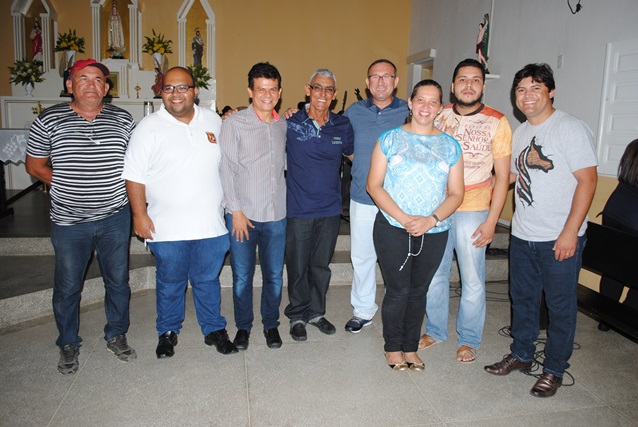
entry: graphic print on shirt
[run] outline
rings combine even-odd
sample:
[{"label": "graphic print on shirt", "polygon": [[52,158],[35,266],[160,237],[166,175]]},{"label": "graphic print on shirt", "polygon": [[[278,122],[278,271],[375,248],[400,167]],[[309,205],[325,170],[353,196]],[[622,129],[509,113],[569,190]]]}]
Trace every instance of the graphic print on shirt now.
[{"label": "graphic print on shirt", "polygon": [[491,185],[491,174],[493,166],[492,145],[502,117],[501,113],[483,105],[478,111],[470,115],[462,116],[456,113],[453,107],[446,107],[436,120],[435,125],[438,129],[448,134],[456,139],[462,147],[464,163],[464,179],[466,191]]},{"label": "graphic print on shirt", "polygon": [[288,126],[300,135],[296,138],[300,141],[305,141],[310,140],[314,138],[319,137],[319,130],[314,127],[309,126],[304,123],[298,123],[288,122]]},{"label": "graphic print on shirt", "polygon": [[516,168],[518,172],[516,190],[518,197],[529,206],[532,206],[534,200],[531,180],[529,171],[536,169],[547,173],[554,168],[554,163],[546,156],[542,153],[542,147],[536,143],[536,137],[534,136],[531,141],[529,146],[522,150],[517,159]]},{"label": "graphic print on shirt", "polygon": [[206,132],[206,134],[210,143],[217,143],[217,141],[214,133],[212,132]]}]

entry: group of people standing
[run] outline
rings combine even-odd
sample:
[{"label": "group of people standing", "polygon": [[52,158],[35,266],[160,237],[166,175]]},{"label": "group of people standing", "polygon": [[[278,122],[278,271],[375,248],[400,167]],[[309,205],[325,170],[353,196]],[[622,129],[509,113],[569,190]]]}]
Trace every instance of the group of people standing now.
[{"label": "group of people standing", "polygon": [[[157,358],[173,357],[184,318],[185,290],[190,281],[198,320],[205,343],[228,355],[248,348],[253,322],[253,281],[258,253],[262,275],[261,316],[267,347],[280,348],[279,316],[285,259],[289,302],[285,309],[293,341],[306,341],[308,324],[331,336],[337,329],[326,317],[326,297],[331,275],[329,264],[335,249],[342,211],[340,167],[343,157],[353,160],[350,207],[353,315],[344,329],[355,334],[371,324],[376,312],[376,265],[378,259],[386,289],[381,310],[386,363],[394,370],[423,370],[425,366],[417,351],[447,340],[450,273],[454,251],[461,271],[462,294],[456,329],[459,335],[456,361],[469,364],[477,358],[485,316],[485,248],[492,240],[510,183],[516,182],[510,272],[513,313],[511,354],[485,370],[499,376],[530,367],[537,337],[540,294],[545,291],[550,317],[544,372],[531,391],[536,396],[552,396],[560,385],[572,349],[576,314],[576,291],[587,213],[596,185],[596,162],[591,131],[583,122],[553,108],[554,79],[547,64],[530,64],[517,73],[513,85],[517,106],[528,119],[513,135],[506,116],[481,102],[486,82],[482,63],[468,58],[455,67],[451,88],[455,103],[444,108],[442,87],[432,79],[418,82],[406,103],[394,95],[399,80],[395,64],[382,58],[367,67],[366,85],[372,97],[352,104],[341,116],[329,110],[338,93],[336,77],[329,69],[316,69],[305,86],[308,105],[284,118],[275,109],[282,91],[280,71],[267,62],[255,64],[248,73],[249,107],[225,118],[195,105],[198,90],[188,69],[176,67],[166,72],[161,90],[163,106],[136,125],[129,114],[101,100],[108,90],[108,68],[93,60],[76,61],[67,85],[74,99],[46,110],[31,126],[26,170],[50,186],[56,267],[53,302],[60,350],[59,372],[76,373],[81,339],[78,335],[79,301],[84,271],[94,248],[105,281],[106,347],[126,362],[137,355],[127,342],[129,286],[127,258],[131,219],[135,234],[146,240],[156,260]],[[233,304],[237,333],[231,342],[221,310],[219,274],[228,250],[233,276]],[[420,332],[427,313],[426,334]]]}]

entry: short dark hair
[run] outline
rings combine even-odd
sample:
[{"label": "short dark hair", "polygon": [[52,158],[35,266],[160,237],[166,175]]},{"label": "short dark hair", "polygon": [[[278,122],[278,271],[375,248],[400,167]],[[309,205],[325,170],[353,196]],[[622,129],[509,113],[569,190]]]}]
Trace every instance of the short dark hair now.
[{"label": "short dark hair", "polygon": [[187,73],[190,77],[192,82],[192,86],[196,86],[196,80],[192,72],[187,68],[180,66],[174,66],[168,70],[163,74],[165,75],[174,70],[181,70]]},{"label": "short dark hair", "polygon": [[278,83],[278,87],[281,88],[281,76],[279,72],[276,67],[267,62],[264,62],[253,65],[248,74],[248,80],[249,88],[252,89],[254,88],[254,80],[257,78],[276,79]]},{"label": "short dark hair", "polygon": [[635,139],[627,146],[621,158],[618,169],[618,177],[619,181],[634,187],[638,187],[638,139]]},{"label": "short dark hair", "polygon": [[454,81],[461,67],[471,67],[478,68],[481,72],[483,81],[485,81],[486,70],[482,63],[474,59],[468,58],[458,63],[454,70],[453,75],[452,81]]},{"label": "short dark hair", "polygon": [[443,102],[443,92],[441,87],[439,83],[433,80],[429,79],[425,79],[417,83],[414,87],[412,92],[410,96],[410,99],[412,99],[416,96],[417,92],[420,87],[431,86],[435,87],[439,90],[440,98],[439,98],[441,105]]},{"label": "short dark hair", "polygon": [[370,71],[371,68],[376,65],[382,63],[386,63],[392,66],[394,70],[395,75],[396,75],[397,69],[394,63],[393,64],[390,60],[384,59],[378,59],[371,63],[367,71],[367,75],[369,75]]},{"label": "short dark hair", "polygon": [[535,63],[527,65],[517,72],[515,75],[512,86],[515,91],[517,86],[524,78],[531,77],[532,81],[538,83],[543,83],[547,88],[549,92],[555,89],[555,83],[551,67],[545,63]]}]

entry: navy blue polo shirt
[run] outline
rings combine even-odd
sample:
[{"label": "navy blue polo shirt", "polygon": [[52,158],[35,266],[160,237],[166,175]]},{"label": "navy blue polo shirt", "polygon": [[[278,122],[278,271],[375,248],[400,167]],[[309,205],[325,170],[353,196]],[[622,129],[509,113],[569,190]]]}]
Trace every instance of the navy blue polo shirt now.
[{"label": "navy blue polo shirt", "polygon": [[287,217],[317,218],[338,215],[342,212],[340,167],[343,156],[351,156],[354,151],[354,132],[348,118],[331,113],[327,122],[319,128],[314,120],[310,118],[305,108],[303,108],[287,120],[287,173],[286,177],[287,195]]}]

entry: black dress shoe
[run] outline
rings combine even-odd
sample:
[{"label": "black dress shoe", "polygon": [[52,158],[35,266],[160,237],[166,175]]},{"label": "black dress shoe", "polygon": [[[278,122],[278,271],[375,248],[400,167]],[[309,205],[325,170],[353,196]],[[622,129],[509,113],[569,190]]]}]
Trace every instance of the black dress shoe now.
[{"label": "black dress shoe", "polygon": [[291,337],[296,341],[306,341],[307,337],[306,329],[304,323],[296,323],[291,326],[290,333]]},{"label": "black dress shoe", "polygon": [[529,371],[532,366],[532,362],[522,362],[516,359],[513,355],[509,354],[503,358],[503,360],[494,364],[483,367],[488,373],[496,375],[506,375],[515,370],[525,371]]},{"label": "black dress shoe", "polygon": [[237,332],[233,342],[235,346],[236,346],[238,350],[245,350],[248,348],[249,342],[250,331],[243,329],[239,329]]},{"label": "black dress shoe", "polygon": [[311,324],[315,326],[323,333],[329,335],[335,334],[336,330],[335,326],[328,321],[324,316],[319,319],[320,320],[308,322]]},{"label": "black dress shoe", "polygon": [[204,340],[207,345],[211,346],[215,346],[217,351],[222,354],[227,355],[237,353],[238,351],[237,347],[230,341],[226,329],[222,329],[217,331],[214,331],[205,336]]},{"label": "black dress shoe", "polygon": [[277,328],[273,328],[264,331],[264,335],[266,339],[266,343],[269,348],[280,348],[282,345],[282,341]]},{"label": "black dress shoe", "polygon": [[530,394],[537,397],[551,397],[555,395],[557,390],[562,384],[562,378],[552,374],[548,373],[543,373],[539,378],[531,390]]},{"label": "black dress shoe", "polygon": [[177,334],[171,331],[167,331],[159,336],[159,341],[157,346],[156,351],[157,358],[163,358],[172,357],[174,354],[174,346],[176,346],[178,342]]}]

